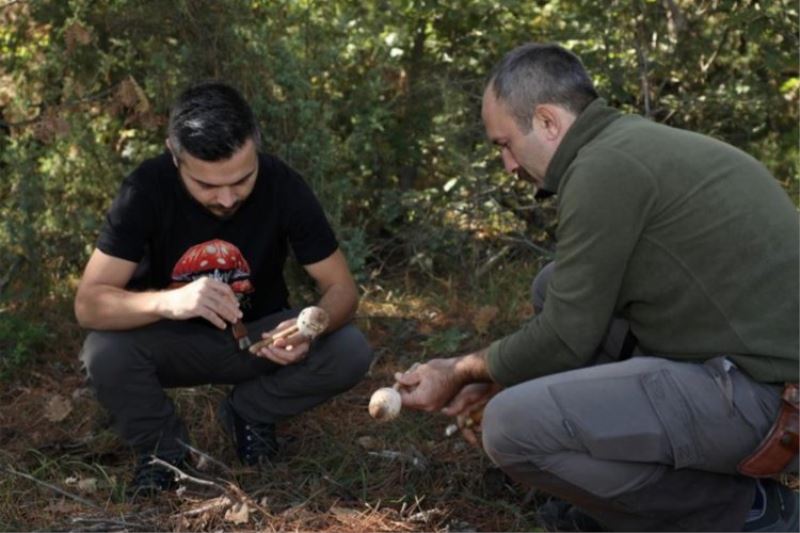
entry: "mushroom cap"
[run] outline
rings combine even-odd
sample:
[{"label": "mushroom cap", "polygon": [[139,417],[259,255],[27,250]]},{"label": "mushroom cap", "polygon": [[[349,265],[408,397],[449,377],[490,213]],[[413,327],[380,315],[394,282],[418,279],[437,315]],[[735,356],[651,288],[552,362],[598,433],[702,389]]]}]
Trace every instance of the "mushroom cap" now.
[{"label": "mushroom cap", "polygon": [[297,321],[298,330],[303,335],[311,339],[318,337],[326,329],[329,324],[329,317],[326,311],[320,307],[312,306],[302,310],[298,316]]},{"label": "mushroom cap", "polygon": [[188,283],[204,275],[220,276],[222,280],[230,284],[235,293],[240,294],[253,292],[254,288],[250,280],[251,271],[248,263],[239,249],[232,243],[218,239],[214,239],[193,246],[184,253],[173,268],[172,277],[173,285]]},{"label": "mushroom cap", "polygon": [[371,417],[377,420],[384,421],[388,421],[397,417],[401,411],[402,403],[401,397],[398,391],[390,387],[384,387],[375,391],[371,396],[368,409]]}]

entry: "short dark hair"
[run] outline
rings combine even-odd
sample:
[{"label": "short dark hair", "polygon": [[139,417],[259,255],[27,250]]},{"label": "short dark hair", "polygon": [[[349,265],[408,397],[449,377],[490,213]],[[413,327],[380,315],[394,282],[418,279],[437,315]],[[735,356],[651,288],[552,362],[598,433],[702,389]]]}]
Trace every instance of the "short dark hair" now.
[{"label": "short dark hair", "polygon": [[529,43],[518,47],[507,54],[491,73],[487,87],[491,87],[496,98],[504,102],[522,131],[529,132],[532,118],[536,105],[545,103],[558,104],[576,115],[580,114],[598,95],[589,76],[580,60],[575,54],[556,44],[550,43]]},{"label": "short dark hair", "polygon": [[260,144],[260,133],[252,110],[241,94],[236,89],[220,82],[210,81],[197,84],[183,91],[171,109],[168,130],[168,136],[173,153],[177,158],[184,150],[194,157],[207,161],[218,161],[228,159],[251,137],[258,148]]}]

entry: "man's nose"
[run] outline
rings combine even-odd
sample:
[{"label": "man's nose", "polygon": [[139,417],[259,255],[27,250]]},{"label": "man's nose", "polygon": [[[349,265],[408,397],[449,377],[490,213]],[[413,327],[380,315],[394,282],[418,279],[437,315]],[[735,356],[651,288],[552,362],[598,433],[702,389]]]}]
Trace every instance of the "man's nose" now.
[{"label": "man's nose", "polygon": [[220,205],[226,208],[233,206],[236,201],[236,198],[231,188],[229,187],[223,187],[219,190],[217,199]]},{"label": "man's nose", "polygon": [[519,168],[519,164],[507,148],[504,148],[502,152],[502,160],[506,171],[511,174],[516,174],[517,169]]}]

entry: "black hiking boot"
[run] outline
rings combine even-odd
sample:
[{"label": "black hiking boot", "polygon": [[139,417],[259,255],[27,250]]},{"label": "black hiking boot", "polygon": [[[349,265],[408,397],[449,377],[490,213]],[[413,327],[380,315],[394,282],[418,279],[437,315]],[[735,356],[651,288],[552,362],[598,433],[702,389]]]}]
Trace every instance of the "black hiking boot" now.
[{"label": "black hiking boot", "polygon": [[[148,497],[153,497],[165,491],[172,490],[178,487],[178,483],[176,477],[176,473],[163,465],[153,462],[153,454],[139,454],[133,478],[127,490],[127,494],[129,498]],[[174,466],[181,468],[186,465],[185,456],[177,458],[159,458],[162,460]]]},{"label": "black hiking boot", "polygon": [[546,531],[553,532],[557,531],[562,532],[601,532],[607,530],[591,517],[583,512],[581,509],[565,501],[555,498],[551,498],[550,500],[539,506],[536,512],[536,518],[539,525]]},{"label": "black hiking boot", "polygon": [[756,496],[753,507],[749,513],[743,531],[758,532],[795,532],[800,530],[798,493],[782,484],[770,479],[757,479]]},{"label": "black hiking boot", "polygon": [[233,439],[238,457],[242,464],[249,466],[256,466],[260,464],[270,464],[272,459],[277,455],[278,445],[275,433],[275,425],[270,423],[252,423],[245,420],[234,409],[228,396],[221,403],[218,410],[218,417],[227,434]]}]

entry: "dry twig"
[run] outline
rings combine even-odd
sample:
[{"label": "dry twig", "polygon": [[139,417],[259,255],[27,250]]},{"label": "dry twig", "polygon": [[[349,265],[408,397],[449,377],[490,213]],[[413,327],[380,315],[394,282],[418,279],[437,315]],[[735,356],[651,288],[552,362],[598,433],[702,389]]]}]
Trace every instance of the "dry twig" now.
[{"label": "dry twig", "polygon": [[104,510],[104,508],[86,499],[71,493],[59,487],[43,481],[31,475],[17,470],[10,466],[4,466],[4,470],[13,475],[27,479],[47,488],[62,495],[92,508],[100,510]]}]

